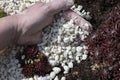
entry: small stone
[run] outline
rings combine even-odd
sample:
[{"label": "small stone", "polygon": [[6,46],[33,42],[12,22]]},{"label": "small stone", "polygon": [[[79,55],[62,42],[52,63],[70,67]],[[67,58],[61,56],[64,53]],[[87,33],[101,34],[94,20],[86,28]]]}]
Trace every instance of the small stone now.
[{"label": "small stone", "polygon": [[50,73],[50,78],[53,79],[56,75],[56,73],[54,71]]},{"label": "small stone", "polygon": [[77,49],[76,50],[77,52],[81,52],[82,48],[83,47],[79,46],[75,48]]},{"label": "small stone", "polygon": [[61,36],[58,36],[58,43],[62,42],[61,41]]},{"label": "small stone", "polygon": [[33,78],[29,78],[28,80],[35,80]]},{"label": "small stone", "polygon": [[80,5],[79,4],[77,8],[79,12],[80,10],[84,7]]},{"label": "small stone", "polygon": [[56,55],[55,57],[55,61],[58,61],[59,59],[59,55]]},{"label": "small stone", "polygon": [[71,55],[69,55],[68,58],[73,59],[73,56]]},{"label": "small stone", "polygon": [[67,46],[69,47],[66,47],[67,51],[70,51],[71,50],[71,46]]},{"label": "small stone", "polygon": [[64,55],[60,55],[60,57],[59,61],[62,61],[64,57],[62,56]]},{"label": "small stone", "polygon": [[73,68],[73,62],[69,62],[68,65],[69,68]]},{"label": "small stone", "polygon": [[79,61],[80,60],[79,56],[76,56],[76,61]]},{"label": "small stone", "polygon": [[37,77],[39,76],[35,75],[33,80],[37,80],[39,78]]},{"label": "small stone", "polygon": [[48,52],[43,53],[47,56],[49,56],[51,54]]},{"label": "small stone", "polygon": [[61,70],[59,67],[54,67],[53,70],[57,75]]},{"label": "small stone", "polygon": [[37,78],[39,79],[37,80],[43,80],[41,76]]},{"label": "small stone", "polygon": [[64,43],[68,43],[70,39],[66,37],[65,39],[64,37],[64,41],[63,39]]},{"label": "small stone", "polygon": [[82,55],[82,60],[86,60],[87,59],[87,55],[85,54]]},{"label": "small stone", "polygon": [[23,59],[21,60],[25,59],[25,55],[22,55],[21,59]]},{"label": "small stone", "polygon": [[69,25],[68,24],[64,24],[63,27],[65,28],[69,28]]},{"label": "small stone", "polygon": [[84,42],[85,37],[83,34],[81,37],[82,42],[83,40]]},{"label": "small stone", "polygon": [[61,79],[62,80],[66,80],[66,77],[63,76]]},{"label": "small stone", "polygon": [[79,33],[80,35],[84,34],[80,29]]},{"label": "small stone", "polygon": [[64,74],[67,74],[69,71],[69,67],[65,65],[64,67],[63,65],[64,70]]},{"label": "small stone", "polygon": [[59,80],[58,76],[57,76],[53,79],[55,80]]},{"label": "small stone", "polygon": [[56,64],[56,61],[54,60],[49,60],[49,63],[53,66],[57,65]]}]

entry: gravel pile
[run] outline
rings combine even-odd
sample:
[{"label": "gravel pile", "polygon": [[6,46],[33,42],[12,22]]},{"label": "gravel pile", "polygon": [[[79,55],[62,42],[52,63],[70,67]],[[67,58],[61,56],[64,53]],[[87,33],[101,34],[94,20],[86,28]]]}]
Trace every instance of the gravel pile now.
[{"label": "gravel pile", "polygon": [[18,13],[19,13],[28,7],[34,4],[39,1],[43,2],[47,2],[51,0],[1,0],[0,3],[0,8],[2,8],[7,14],[12,15]]},{"label": "gravel pile", "polygon": [[[49,63],[53,66],[53,70],[50,74],[50,75],[49,79],[53,79],[61,70],[61,69],[65,70],[63,72],[63,74],[65,74],[69,73],[69,70],[74,67],[74,62],[80,63],[82,61],[80,60],[85,60],[87,57],[87,52],[88,54],[87,47],[84,43],[84,39],[86,38],[89,33],[88,32],[83,30],[78,26],[73,23],[73,20],[71,20],[67,22],[63,19],[65,18],[60,18],[62,19],[57,19],[57,21],[53,23],[53,25],[47,27],[43,32],[43,36],[42,40],[40,44],[38,44],[40,51],[45,54],[48,58]],[[85,26],[88,24],[86,23],[84,26]],[[56,67],[56,66],[60,66],[60,67]],[[63,68],[60,68],[61,66]]]},{"label": "gravel pile", "polygon": [[13,50],[9,53],[7,53],[3,55],[1,53],[0,58],[0,80],[21,80],[25,77],[24,76],[21,72],[22,70],[23,69],[19,67],[22,65],[20,65],[18,60],[17,60],[15,56],[18,50]]},{"label": "gravel pile", "polygon": [[[74,66],[74,62],[80,63],[82,61],[80,60],[85,60],[87,57],[87,52],[88,54],[87,47],[84,42],[84,40],[89,34],[90,33],[86,31],[81,29],[81,28],[73,23],[73,20],[67,21],[63,20],[65,19],[61,17],[61,18],[55,20],[52,25],[50,25],[42,32],[42,36],[40,44],[38,44],[39,50],[47,56],[50,64],[53,66],[53,71],[49,74],[45,74],[47,75],[43,77],[41,76],[39,77],[35,75],[34,78],[31,78],[27,79],[21,74],[22,68],[20,68],[20,65],[18,60],[14,58],[18,50],[20,50],[20,48],[13,50],[10,52],[12,53],[6,54],[0,57],[0,79],[3,80],[53,80],[51,79],[58,80],[66,80],[66,79],[65,75],[69,73],[69,70],[73,68]],[[18,13],[22,11],[29,6],[32,5],[38,1],[40,0],[21,0],[17,1],[13,0],[3,0],[5,1],[0,1],[0,8],[4,9],[5,13],[6,11],[8,15],[12,15]],[[89,13],[82,10],[82,6],[78,6],[76,9],[74,5],[72,8],[72,9],[80,15],[89,19],[90,18]],[[58,78],[58,74],[61,72],[63,72],[64,76],[60,78]],[[89,26],[86,22],[83,26]],[[60,16],[63,14],[61,13],[59,16]],[[47,0],[44,1],[48,2]],[[83,12],[80,12],[81,11]]]},{"label": "gravel pile", "polygon": [[[0,8],[4,10],[8,15],[11,15],[22,12],[23,10],[32,5],[40,1],[43,2],[47,3],[48,2],[53,1],[51,0],[16,0],[18,1],[14,0],[1,0],[0,3]],[[86,12],[81,5],[76,5],[78,6],[74,5],[72,8],[73,10],[81,16],[87,19],[91,19],[90,14],[89,16],[90,12]]]}]

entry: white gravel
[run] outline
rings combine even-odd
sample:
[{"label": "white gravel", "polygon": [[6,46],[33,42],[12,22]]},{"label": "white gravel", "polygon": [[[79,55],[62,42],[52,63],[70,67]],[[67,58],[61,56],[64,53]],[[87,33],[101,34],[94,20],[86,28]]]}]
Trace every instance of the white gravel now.
[{"label": "white gravel", "polygon": [[23,76],[25,75],[21,74],[22,68],[20,68],[20,66],[19,62],[15,57],[15,56],[17,52],[17,50],[13,50],[9,53],[7,53],[5,54],[0,56],[0,80],[21,80],[25,77]]},{"label": "white gravel", "polygon": [[[38,44],[39,50],[45,54],[48,58],[50,64],[53,66],[53,70],[50,74],[46,74],[46,76],[41,77],[43,76],[37,77],[39,76],[34,76],[34,78],[25,79],[25,77],[21,74],[22,68],[21,70],[20,65],[17,59],[15,59],[15,56],[19,48],[15,50],[13,50],[8,54],[6,54],[2,56],[0,56],[0,80],[53,80],[51,79],[57,80],[66,80],[66,77],[64,76],[60,79],[58,78],[58,74],[61,72],[61,68],[56,66],[60,65],[64,70],[63,74],[66,74],[70,72],[68,71],[74,67],[74,62],[80,63],[82,61],[80,60],[85,60],[87,57],[87,52],[88,54],[87,47],[84,43],[84,40],[89,34],[88,32],[83,30],[78,26],[73,23],[73,20],[71,20],[67,22],[61,16],[61,18],[56,20],[53,24],[49,26],[42,32],[42,37],[41,42],[42,43]],[[5,13],[6,11],[8,15],[12,15],[18,13],[22,11],[29,6],[32,5],[38,1],[40,0],[3,0],[1,1],[0,2],[0,8],[4,9]],[[89,12],[86,12],[82,10],[82,12],[80,12],[82,8],[82,7],[80,4],[76,9],[74,5],[72,8],[75,12],[84,17],[90,19]],[[81,44],[78,44],[78,41],[82,40]],[[48,2],[48,0],[41,0],[44,1]],[[88,26],[87,22],[85,25]],[[24,56],[23,57],[24,59]]]}]

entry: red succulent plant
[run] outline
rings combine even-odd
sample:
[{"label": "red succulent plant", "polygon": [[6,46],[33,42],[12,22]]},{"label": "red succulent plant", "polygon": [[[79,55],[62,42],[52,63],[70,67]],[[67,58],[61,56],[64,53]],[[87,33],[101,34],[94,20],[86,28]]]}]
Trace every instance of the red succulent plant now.
[{"label": "red succulent plant", "polygon": [[97,64],[99,67],[96,68],[97,71],[96,71],[99,76],[100,76],[100,80],[120,80],[120,5],[117,5],[111,12],[109,17],[105,22],[101,24],[99,28],[88,37],[86,41],[87,41],[88,49],[88,50],[90,54],[90,58],[93,63],[93,64]]},{"label": "red succulent plant", "polygon": [[[23,73],[25,77],[30,78],[28,77],[33,77],[35,75],[42,76],[48,73],[52,70],[52,68],[48,62],[47,57],[42,53],[38,50],[37,46],[29,46],[25,47],[22,53],[19,53],[19,55],[16,55],[20,57],[18,58],[20,63],[22,66],[21,67],[23,68],[22,73]],[[20,58],[24,55],[25,55],[25,58],[23,59]]]}]

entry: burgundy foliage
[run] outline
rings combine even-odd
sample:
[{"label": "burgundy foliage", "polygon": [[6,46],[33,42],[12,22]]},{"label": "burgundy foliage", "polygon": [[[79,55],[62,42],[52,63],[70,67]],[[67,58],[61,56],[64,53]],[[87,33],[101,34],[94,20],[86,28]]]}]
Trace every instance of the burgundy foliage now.
[{"label": "burgundy foliage", "polygon": [[88,50],[90,54],[90,58],[93,63],[93,64],[97,64],[99,67],[96,68],[95,71],[98,75],[99,77],[100,75],[100,80],[120,80],[120,5],[117,6],[113,9],[109,15],[110,15],[108,19],[103,23],[100,26],[95,32],[91,33],[91,34],[87,39]]},{"label": "burgundy foliage", "polygon": [[[26,78],[29,78],[35,76],[33,75],[43,76],[48,73],[52,70],[52,68],[48,62],[47,58],[44,54],[40,53],[40,52],[36,46],[29,46],[25,47],[22,53],[17,53],[20,55],[17,55],[17,60],[18,58],[21,65],[22,69],[23,68],[22,72]],[[25,57],[23,60],[22,57],[24,54],[25,56]]]}]

